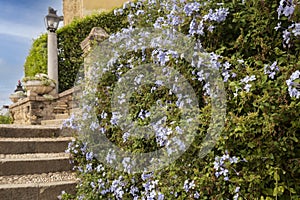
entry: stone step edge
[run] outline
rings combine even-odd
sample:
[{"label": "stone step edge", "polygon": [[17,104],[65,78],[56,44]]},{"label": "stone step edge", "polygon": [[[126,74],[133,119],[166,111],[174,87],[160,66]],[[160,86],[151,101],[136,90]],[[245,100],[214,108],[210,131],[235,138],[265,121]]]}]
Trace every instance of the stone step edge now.
[{"label": "stone step edge", "polygon": [[63,171],[61,172],[39,173],[39,174],[12,175],[4,176],[0,176],[0,186],[3,185],[14,185],[19,184],[17,185],[28,184],[35,184],[48,183],[66,181],[72,181],[79,180],[76,175],[76,171]]},{"label": "stone step edge", "polygon": [[52,126],[61,127],[66,119],[53,119],[51,120],[42,120],[41,123],[42,126]]},{"label": "stone step edge", "polygon": [[62,191],[65,191],[70,194],[75,194],[76,192],[76,186],[78,182],[76,181],[62,181],[58,182],[47,183],[35,184],[31,184],[1,185],[0,188],[0,193],[1,199],[6,200],[14,200],[18,199],[27,200],[51,200],[58,199],[58,196],[61,195]]},{"label": "stone step edge", "polygon": [[69,171],[73,168],[68,158],[55,158],[53,159],[41,159],[29,160],[31,159],[24,160],[18,159],[20,160],[1,160],[0,163],[0,176],[20,175],[31,174],[37,174],[55,172]]},{"label": "stone step edge", "polygon": [[64,137],[60,136],[58,137],[48,137],[50,138],[44,137],[27,138],[12,138],[6,137],[8,138],[1,138],[0,136],[0,142],[12,142],[16,143],[23,142],[55,142],[70,141],[74,140],[74,137]]},{"label": "stone step edge", "polygon": [[19,184],[0,184],[0,190],[7,189],[21,188],[38,187],[44,187],[57,185],[72,184],[76,184],[80,181],[76,180],[71,180],[73,181],[60,181],[44,183],[35,183]]}]

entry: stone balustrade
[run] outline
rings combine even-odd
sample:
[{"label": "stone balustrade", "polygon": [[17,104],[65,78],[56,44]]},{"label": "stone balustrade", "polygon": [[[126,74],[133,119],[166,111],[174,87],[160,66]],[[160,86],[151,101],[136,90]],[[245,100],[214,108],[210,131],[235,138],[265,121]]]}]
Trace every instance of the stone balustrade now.
[{"label": "stone balustrade", "polygon": [[21,99],[17,102],[9,106],[10,113],[12,117],[15,124],[36,125],[40,125],[43,120],[51,120],[55,119],[57,115],[63,115],[67,118],[71,113],[76,106],[73,102],[73,94],[76,89],[72,88],[57,95],[57,97],[51,98],[46,98],[42,96],[29,96],[25,98]]}]

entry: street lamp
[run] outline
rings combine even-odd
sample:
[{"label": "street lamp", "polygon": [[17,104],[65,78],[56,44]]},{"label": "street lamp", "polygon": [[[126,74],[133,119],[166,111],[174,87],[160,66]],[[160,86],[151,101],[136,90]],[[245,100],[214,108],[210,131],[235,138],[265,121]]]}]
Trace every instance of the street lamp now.
[{"label": "street lamp", "polygon": [[50,7],[48,9],[48,15],[45,16],[45,24],[48,31],[48,43],[47,41],[48,49],[48,64],[47,62],[48,74],[49,78],[54,80],[56,83],[56,93],[58,93],[58,63],[57,38],[56,31],[59,25],[59,22],[63,20],[63,16],[59,16],[57,15],[57,11]]}]

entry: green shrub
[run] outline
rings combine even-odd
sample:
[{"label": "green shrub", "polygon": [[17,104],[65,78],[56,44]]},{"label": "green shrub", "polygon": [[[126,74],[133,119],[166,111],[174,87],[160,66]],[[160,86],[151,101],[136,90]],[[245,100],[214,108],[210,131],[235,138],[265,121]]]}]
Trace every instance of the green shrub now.
[{"label": "green shrub", "polygon": [[[300,14],[298,2],[265,0],[239,1],[212,1],[152,1],[125,6],[124,14],[134,14],[141,8],[145,12],[129,19],[134,27],[152,26],[158,17],[163,17],[162,23],[174,23],[166,28],[173,28],[193,39],[201,42],[202,48],[215,58],[210,60],[223,76],[226,93],[226,114],[225,125],[215,146],[205,157],[201,158],[202,142],[209,129],[212,115],[211,110],[213,103],[207,94],[207,85],[197,67],[183,59],[170,56],[166,62],[151,49],[137,50],[132,49],[115,59],[108,71],[106,65],[96,64],[101,74],[98,78],[96,99],[89,90],[83,97],[83,116],[77,122],[77,126],[71,123],[84,136],[71,143],[68,150],[72,153],[74,163],[81,181],[77,188],[76,199],[144,199],[279,199],[300,199],[300,170],[299,165],[300,145],[299,141],[300,133],[300,95],[299,90],[300,72],[299,52],[300,54],[299,31]],[[200,114],[195,117],[200,123],[195,132],[196,136],[191,146],[174,162],[163,169],[136,173],[127,173],[131,170],[117,171],[108,163],[112,156],[107,154],[108,160],[97,160],[83,137],[95,137],[95,144],[102,144],[102,140],[98,141],[92,130],[94,129],[103,131],[106,138],[120,148],[130,152],[149,152],[163,148],[155,136],[139,139],[125,139],[126,131],[117,126],[113,120],[115,116],[111,107],[112,94],[119,78],[131,69],[136,68],[144,62],[142,58],[151,63],[159,63],[164,67],[174,68],[181,72],[192,86],[198,98]],[[159,102],[169,102],[165,107],[167,119],[165,123],[172,130],[176,129],[180,111],[176,102],[179,98],[169,93],[168,88],[155,84],[150,84],[136,89],[130,98],[128,115],[126,119],[141,125],[149,124],[149,117],[139,117],[143,113]],[[280,2],[284,8],[295,5],[295,12],[288,12],[278,17],[278,9]],[[92,122],[87,123],[91,110],[96,112],[98,125]],[[217,14],[212,15],[220,7],[229,8],[226,16],[226,9]],[[166,53],[167,49],[157,49],[157,53]],[[200,22],[205,16],[211,20],[203,20],[203,30]],[[172,2],[180,8],[173,10]],[[183,19],[179,24],[172,20]],[[191,23],[196,20],[196,29]],[[275,29],[281,21],[281,27]],[[120,161],[119,165],[127,164]],[[153,93],[152,87],[156,87]]]},{"label": "green shrub", "polygon": [[8,116],[0,115],[0,124],[11,124],[12,123],[12,119]]}]

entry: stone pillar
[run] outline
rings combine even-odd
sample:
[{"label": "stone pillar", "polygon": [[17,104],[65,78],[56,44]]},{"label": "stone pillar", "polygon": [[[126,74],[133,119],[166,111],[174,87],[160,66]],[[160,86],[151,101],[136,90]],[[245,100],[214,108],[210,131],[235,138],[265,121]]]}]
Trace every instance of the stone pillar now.
[{"label": "stone pillar", "polygon": [[80,44],[84,54],[83,53],[84,61],[84,68],[85,74],[88,74],[88,66],[92,64],[90,63],[94,61],[93,60],[90,56],[89,53],[93,50],[93,46],[94,47],[109,37],[108,33],[103,29],[99,27],[93,27],[91,31],[87,38],[80,43],[82,44]]},{"label": "stone pillar", "polygon": [[58,93],[58,58],[57,41],[57,36],[55,32],[48,31],[48,66],[47,64],[48,70],[48,74],[49,78],[54,80],[56,84],[56,93]]}]

